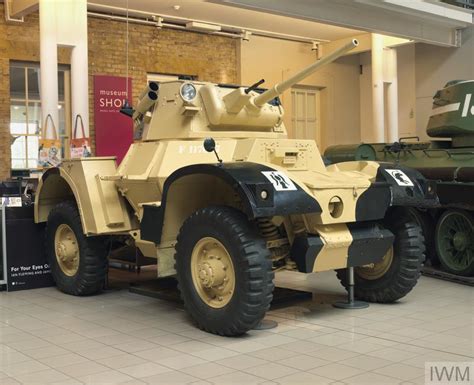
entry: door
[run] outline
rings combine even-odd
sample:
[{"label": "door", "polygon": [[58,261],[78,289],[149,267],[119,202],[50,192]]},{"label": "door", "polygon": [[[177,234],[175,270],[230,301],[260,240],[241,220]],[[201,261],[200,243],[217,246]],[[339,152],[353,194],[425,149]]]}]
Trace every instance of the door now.
[{"label": "door", "polygon": [[316,140],[319,144],[321,135],[320,130],[320,92],[318,88],[314,87],[293,87],[291,91],[292,103],[292,125],[294,134],[296,139],[305,139]]}]

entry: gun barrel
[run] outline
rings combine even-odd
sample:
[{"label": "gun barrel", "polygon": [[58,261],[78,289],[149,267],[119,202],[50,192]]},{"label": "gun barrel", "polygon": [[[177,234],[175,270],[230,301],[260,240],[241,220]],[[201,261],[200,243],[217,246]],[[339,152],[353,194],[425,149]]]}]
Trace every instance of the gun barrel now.
[{"label": "gun barrel", "polygon": [[277,84],[263,93],[254,98],[254,104],[258,107],[262,107],[263,105],[276,97],[314,72],[320,67],[332,62],[355,47],[359,44],[357,40],[353,39],[348,43],[332,52],[328,55],[323,57],[314,63],[310,65],[283,82]]}]

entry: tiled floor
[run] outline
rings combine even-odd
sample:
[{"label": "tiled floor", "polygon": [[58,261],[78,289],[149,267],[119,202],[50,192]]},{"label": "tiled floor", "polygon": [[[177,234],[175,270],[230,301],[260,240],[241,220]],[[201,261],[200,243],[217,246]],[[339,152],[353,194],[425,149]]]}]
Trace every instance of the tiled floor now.
[{"label": "tiled floor", "polygon": [[333,308],[330,304],[344,294],[333,273],[306,276],[295,273],[278,273],[276,282],[281,286],[309,289],[314,292],[313,300],[296,303],[271,310],[267,317],[278,321],[279,327],[266,331],[252,331],[242,338],[222,338],[196,330],[182,309],[174,304],[129,293],[125,290],[111,290],[99,296],[80,298],[65,295],[53,288],[11,293],[0,292],[0,384],[116,384],[256,384],[338,384],[424,384],[424,366],[426,361],[474,361],[474,288],[423,277],[413,292],[399,303],[391,305],[372,304],[368,309],[347,311]]}]

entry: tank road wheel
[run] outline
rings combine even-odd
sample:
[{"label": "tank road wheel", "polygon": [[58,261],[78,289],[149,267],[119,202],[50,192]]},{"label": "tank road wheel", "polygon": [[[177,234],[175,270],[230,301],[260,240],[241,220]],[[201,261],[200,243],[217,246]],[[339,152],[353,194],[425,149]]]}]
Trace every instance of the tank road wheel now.
[{"label": "tank road wheel", "polygon": [[217,206],[198,210],[185,221],[179,233],[175,256],[177,276],[182,298],[188,312],[200,328],[211,333],[228,336],[240,335],[253,328],[264,316],[272,299],[274,275],[269,251],[257,228],[249,222],[244,214],[230,207]]},{"label": "tank road wheel", "polygon": [[[403,215],[392,215],[386,222],[386,226],[395,236],[395,240],[393,245],[386,254],[379,262],[365,266],[354,267],[355,293],[355,297],[368,302],[389,303],[394,302],[408,294],[417,283],[423,263],[425,258],[424,253],[425,249],[423,236],[420,226],[412,222],[407,222],[407,218]],[[348,288],[347,275],[346,270],[337,270],[337,275],[344,287]]]},{"label": "tank road wheel", "polygon": [[436,227],[436,249],[440,262],[444,269],[450,273],[463,276],[470,276],[474,274],[474,221],[473,217],[469,212],[462,210],[453,210],[446,210],[441,216]]},{"label": "tank road wheel", "polygon": [[52,274],[58,288],[65,293],[79,296],[97,293],[102,289],[105,282],[107,267],[107,250],[102,239],[97,237],[86,237],[83,232],[80,216],[75,204],[71,202],[65,202],[59,204],[52,209],[48,217],[46,231],[46,251]]}]

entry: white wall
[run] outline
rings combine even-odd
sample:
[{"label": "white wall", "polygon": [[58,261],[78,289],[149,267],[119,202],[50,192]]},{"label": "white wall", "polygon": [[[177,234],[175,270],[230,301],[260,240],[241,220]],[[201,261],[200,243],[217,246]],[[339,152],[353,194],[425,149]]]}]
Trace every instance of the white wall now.
[{"label": "white wall", "polygon": [[474,79],[474,27],[470,27],[462,31],[462,46],[459,48],[446,48],[425,44],[417,44],[415,50],[416,92],[416,123],[418,135],[424,139],[428,138],[425,131],[429,116],[431,115],[432,103],[432,99],[436,91],[442,88],[448,81],[458,79]]},{"label": "white wall", "polygon": [[[317,143],[322,150],[329,145],[347,143],[355,143],[360,141],[359,71],[359,60],[358,55],[350,55],[339,59],[335,62],[321,69],[300,84],[321,88],[321,119],[322,143]],[[268,87],[287,78],[297,71],[310,64],[316,60],[316,53],[310,49],[312,45],[253,36],[250,40],[241,42],[240,49],[240,62],[241,84],[248,85],[262,78],[266,80],[264,86]],[[281,97],[285,111],[285,123],[291,137],[292,136],[291,121],[291,96],[289,90]]]}]

